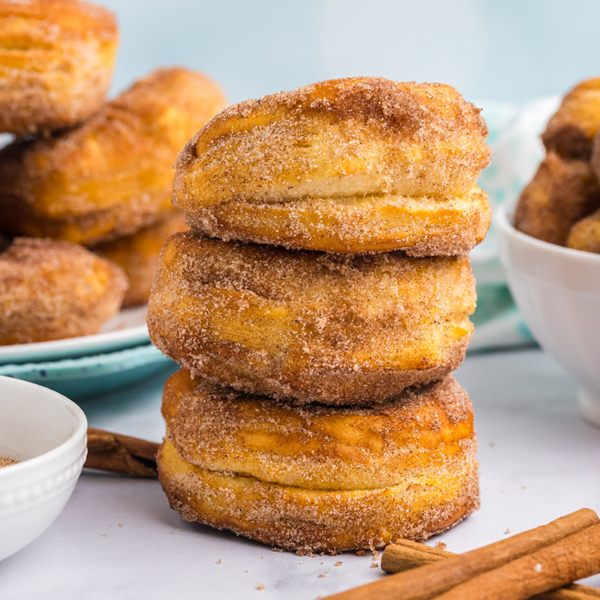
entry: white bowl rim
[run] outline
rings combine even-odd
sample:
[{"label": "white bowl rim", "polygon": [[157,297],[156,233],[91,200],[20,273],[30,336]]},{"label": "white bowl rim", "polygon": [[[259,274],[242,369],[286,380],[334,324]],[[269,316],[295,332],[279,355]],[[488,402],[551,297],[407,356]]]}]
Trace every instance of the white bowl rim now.
[{"label": "white bowl rim", "polygon": [[53,448],[37,456],[0,468],[0,481],[11,476],[39,469],[62,455],[70,453],[85,437],[87,433],[87,419],[84,412],[76,403],[59,393],[39,385],[12,377],[0,376],[0,390],[6,381],[10,381],[14,385],[32,390],[38,395],[42,394],[47,396],[48,401],[58,402],[68,409],[75,419],[76,425],[67,439]]},{"label": "white bowl rim", "polygon": [[591,264],[600,265],[600,254],[565,247],[538,239],[531,236],[516,229],[512,223],[512,206],[504,205],[499,207],[495,217],[494,221],[503,233],[510,236],[518,241],[518,242],[530,247],[571,260],[579,260]]}]

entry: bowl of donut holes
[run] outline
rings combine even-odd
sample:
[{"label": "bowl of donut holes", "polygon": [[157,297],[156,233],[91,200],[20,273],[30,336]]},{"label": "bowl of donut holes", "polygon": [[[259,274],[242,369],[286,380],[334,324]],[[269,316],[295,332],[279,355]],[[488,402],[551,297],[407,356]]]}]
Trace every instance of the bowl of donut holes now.
[{"label": "bowl of donut holes", "polygon": [[522,191],[515,209],[505,208],[496,216],[500,232],[500,251],[512,292],[523,317],[540,345],[572,373],[580,384],[579,401],[583,416],[600,426],[600,371],[598,364],[600,349],[600,77],[579,84],[565,96],[557,112],[550,120],[542,137],[546,150],[546,156],[532,180]]}]

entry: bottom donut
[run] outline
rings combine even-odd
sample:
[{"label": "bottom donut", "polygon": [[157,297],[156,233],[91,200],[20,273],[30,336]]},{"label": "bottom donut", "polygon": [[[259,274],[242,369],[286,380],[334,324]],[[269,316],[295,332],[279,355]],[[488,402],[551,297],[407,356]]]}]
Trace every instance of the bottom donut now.
[{"label": "bottom donut", "polygon": [[277,548],[302,552],[333,552],[380,547],[399,539],[423,540],[449,529],[479,507],[478,469],[472,407],[467,395],[452,377],[417,391],[409,390],[394,401],[368,409],[287,405],[213,386],[204,381],[192,380],[184,369],[167,381],[162,409],[167,423],[167,437],[158,455],[159,478],[171,505],[186,519],[225,529]]}]

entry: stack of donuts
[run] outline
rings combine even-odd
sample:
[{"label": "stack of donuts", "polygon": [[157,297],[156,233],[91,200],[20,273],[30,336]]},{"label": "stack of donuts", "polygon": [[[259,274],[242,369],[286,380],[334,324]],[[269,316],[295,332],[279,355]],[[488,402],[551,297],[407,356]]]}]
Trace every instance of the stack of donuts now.
[{"label": "stack of donuts", "polygon": [[486,195],[475,183],[488,161],[487,129],[479,111],[449,86],[395,82],[378,78],[355,78],[330,81],[226,107],[189,141],[177,158],[173,200],[185,212],[190,231],[171,235],[163,249],[149,305],[148,321],[152,342],[182,366],[166,383],[162,408],[168,430],[158,458],[160,480],[171,503],[184,517],[243,535],[276,547],[303,552],[327,552],[380,547],[398,538],[424,539],[450,528],[478,507],[479,495],[473,411],[469,398],[450,373],[462,362],[473,328],[469,318],[475,307],[475,289],[467,254],[485,236],[491,217]]},{"label": "stack of donuts", "polygon": [[[183,144],[226,104],[219,86],[203,75],[181,68],[158,69],[107,103],[105,99],[112,75],[118,42],[118,27],[111,11],[79,0],[0,0],[0,131],[13,135],[14,140],[0,151],[0,235],[18,239],[0,255],[0,344],[33,342],[93,333],[123,306],[132,306],[147,302],[163,242],[172,233],[186,228],[182,215],[172,207],[173,164]],[[69,327],[50,327],[50,323],[72,322]],[[42,242],[19,241],[22,237],[46,239]],[[82,261],[98,267],[94,276],[94,266],[82,268]]]}]

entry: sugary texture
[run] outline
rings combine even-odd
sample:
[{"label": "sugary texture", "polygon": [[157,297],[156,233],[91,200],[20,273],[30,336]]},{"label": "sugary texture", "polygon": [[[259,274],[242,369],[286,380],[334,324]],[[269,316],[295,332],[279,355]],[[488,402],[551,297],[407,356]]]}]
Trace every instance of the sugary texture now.
[{"label": "sugary texture", "polygon": [[210,236],[339,253],[361,253],[403,249],[414,255],[452,255],[467,252],[485,236],[491,217],[486,195],[474,185],[481,170],[489,163],[490,153],[485,141],[487,129],[478,109],[463,99],[453,87],[437,84],[400,83],[380,78],[357,78],[326,81],[295,90],[233,105],[222,111],[184,147],[178,158],[173,199],[186,213],[191,227]]},{"label": "sugary texture", "polygon": [[102,105],[111,80],[118,42],[118,32],[115,17],[108,9],[75,0],[0,0],[0,131],[20,135],[42,133],[75,125],[99,110]]},{"label": "sugary texture", "polygon": [[178,152],[187,139],[222,107],[225,101],[221,91],[210,79],[198,73],[179,68],[158,70],[141,80],[105,106],[100,112],[79,127],[45,138],[11,144],[0,152],[0,209],[3,215],[0,232],[41,237],[45,236],[89,245],[131,234],[172,210],[171,199],[174,163]]},{"label": "sugary texture", "polygon": [[570,231],[574,224],[600,207],[600,186],[588,161],[563,159],[554,152],[549,152],[532,180],[524,189],[519,199],[515,214],[515,225],[517,229],[536,238],[555,244],[565,245]]},{"label": "sugary texture", "polygon": [[213,471],[241,473],[267,482],[313,489],[365,490],[393,486],[405,480],[426,477],[439,468],[459,468],[473,444],[473,413],[470,399],[452,376],[423,388],[405,390],[391,401],[366,408],[332,407],[313,405],[300,406],[274,402],[269,398],[247,394],[212,384],[201,378],[192,378],[188,370],[183,369],[170,377],[165,386],[162,409],[171,440],[181,457],[199,467]]},{"label": "sugary texture", "polygon": [[28,343],[75,337],[96,333],[103,323],[119,311],[127,286],[126,277],[118,267],[77,245],[44,239],[16,238],[9,247],[0,254],[0,345]]},{"label": "sugary texture", "polygon": [[173,508],[182,512],[184,517],[243,535],[276,547],[303,552],[338,551],[379,547],[402,538],[423,540],[452,526],[479,507],[476,445],[471,402],[452,377],[419,391],[411,390],[399,395],[391,402],[367,409],[357,408],[298,407],[238,393],[192,380],[184,370],[168,381],[162,410],[167,420],[167,437],[158,457],[159,477]]},{"label": "sugary texture", "polygon": [[149,301],[148,322],[151,339],[158,348],[194,373],[240,390],[303,403],[348,404],[373,404],[393,397],[406,387],[438,380],[461,364],[473,327],[468,317],[475,309],[475,288],[466,257],[410,258],[399,252],[361,256],[344,256],[250,244],[203,239],[190,232],[172,235],[163,248],[157,279]]},{"label": "sugary texture", "polygon": [[186,230],[187,228],[183,214],[176,212],[144,228],[133,234],[103,243],[93,248],[95,253],[117,264],[126,274],[129,284],[123,303],[123,308],[147,303],[157,270],[160,252],[164,243],[169,236],[176,232]]},{"label": "sugary texture", "polygon": [[591,165],[597,179],[600,181],[600,132],[595,137],[593,143],[591,159]]},{"label": "sugary texture", "polygon": [[587,217],[577,222],[570,230],[567,242],[567,246],[574,249],[586,251],[594,253],[600,253],[600,210],[598,210]]},{"label": "sugary texture", "polygon": [[592,149],[593,138],[600,129],[600,78],[593,78],[580,83],[565,96],[556,114],[551,118],[543,135],[542,139],[548,151],[552,151],[565,158],[589,160]]}]

